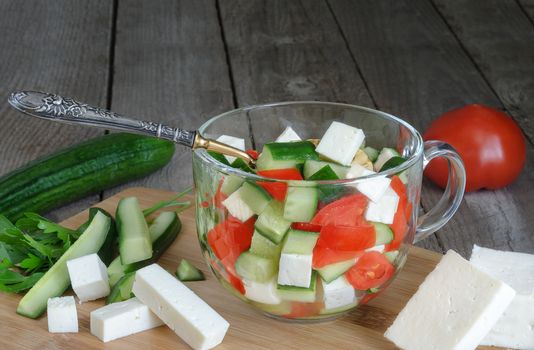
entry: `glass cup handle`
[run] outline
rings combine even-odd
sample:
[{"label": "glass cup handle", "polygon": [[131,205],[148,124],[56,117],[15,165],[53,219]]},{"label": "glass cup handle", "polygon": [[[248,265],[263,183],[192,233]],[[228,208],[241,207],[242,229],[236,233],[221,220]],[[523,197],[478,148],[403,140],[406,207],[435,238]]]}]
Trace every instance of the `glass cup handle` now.
[{"label": "glass cup handle", "polygon": [[420,241],[436,231],[446,224],[457,210],[462,200],[465,188],[466,180],[466,175],[464,166],[461,158],[454,148],[445,142],[437,141],[424,141],[423,170],[433,158],[442,157],[448,160],[449,165],[448,172],[448,181],[443,195],[436,205],[427,213],[419,217],[415,236],[414,243]]}]

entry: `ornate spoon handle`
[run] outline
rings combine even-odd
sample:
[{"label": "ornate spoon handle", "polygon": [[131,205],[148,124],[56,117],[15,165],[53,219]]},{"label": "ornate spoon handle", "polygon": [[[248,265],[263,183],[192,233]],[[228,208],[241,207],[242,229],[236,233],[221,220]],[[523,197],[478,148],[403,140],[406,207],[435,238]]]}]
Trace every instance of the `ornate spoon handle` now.
[{"label": "ornate spoon handle", "polygon": [[128,118],[107,110],[81,103],[73,99],[64,97],[54,94],[32,91],[18,91],[11,94],[8,101],[14,108],[28,115],[44,119],[66,123],[120,130],[144,134],[169,140],[193,149],[202,148],[241,158],[253,167],[256,161],[245,152],[214,140],[204,138],[196,131],[189,131],[178,128],[173,128],[164,124],[148,121],[141,121]]},{"label": "ornate spoon handle", "polygon": [[78,124],[126,131],[144,134],[165,139],[193,148],[196,131],[188,131],[178,128],[173,128],[156,122],[135,120],[124,117],[116,113],[103,109],[85,104],[72,99],[53,94],[33,91],[18,91],[11,94],[8,100],[11,105],[18,110],[26,114],[39,118],[73,124]]}]

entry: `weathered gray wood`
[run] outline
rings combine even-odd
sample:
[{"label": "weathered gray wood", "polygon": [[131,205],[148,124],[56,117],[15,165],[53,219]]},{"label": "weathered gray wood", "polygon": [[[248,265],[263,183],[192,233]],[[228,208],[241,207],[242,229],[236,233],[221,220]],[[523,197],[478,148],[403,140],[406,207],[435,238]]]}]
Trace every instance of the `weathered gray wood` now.
[{"label": "weathered gray wood", "polygon": [[534,1],[532,0],[516,0],[519,5],[528,17],[529,17],[530,21],[530,22],[534,24]]},{"label": "weathered gray wood", "polygon": [[[469,103],[482,103],[497,107],[503,107],[430,2],[426,1],[356,1],[332,0],[330,3],[371,92],[379,108],[401,116],[421,130],[425,129],[433,119],[447,110]],[[534,198],[534,190],[531,185],[534,165],[532,155],[519,181],[503,190],[467,194],[465,200],[456,216],[437,234],[444,249],[454,249],[465,256],[469,256],[473,243],[501,249],[534,252],[534,244],[532,206],[528,199]],[[423,190],[423,204],[428,210],[440,195],[440,191],[430,184]],[[529,146],[529,156],[534,152]]]},{"label": "weathered gray wood", "polygon": [[[219,29],[215,2],[210,0],[196,1],[164,1],[150,2],[137,0],[119,2],[118,11],[112,109],[123,114],[149,120],[166,122],[171,125],[194,129],[199,127],[206,119],[219,113],[233,108],[231,89],[223,45]],[[192,184],[191,160],[190,151],[184,147],[178,146],[171,164],[148,177],[105,192],[106,197],[126,187],[141,186],[178,190]]]},{"label": "weathered gray wood", "polygon": [[[2,36],[0,43],[0,81],[2,85],[0,92],[0,119],[2,123],[0,130],[0,174],[4,174],[21,166],[33,159],[104,133],[100,130],[57,124],[26,117],[10,108],[7,99],[12,90],[29,89],[54,92],[75,97],[90,104],[105,105],[108,71],[108,57],[110,34],[112,3],[107,1],[80,1],[65,0],[49,2],[37,1],[6,1],[0,2],[0,32]],[[94,195],[50,213],[51,218],[64,219],[94,203],[99,201],[99,195]]]},{"label": "weathered gray wood", "polygon": [[534,100],[530,96],[534,90],[534,27],[517,3],[513,1],[506,1],[492,0],[486,1],[450,0],[434,0],[436,6],[500,99],[506,109],[521,126],[523,130],[530,140],[534,140]]},{"label": "weathered gray wood", "polygon": [[[246,105],[279,100],[320,100],[350,103],[375,107],[338,27],[326,3],[321,1],[294,2],[278,1],[221,1],[221,14],[239,105]],[[428,249],[444,252],[435,236],[431,237],[420,244]],[[267,119],[262,125],[253,125],[255,135],[272,126]]]}]

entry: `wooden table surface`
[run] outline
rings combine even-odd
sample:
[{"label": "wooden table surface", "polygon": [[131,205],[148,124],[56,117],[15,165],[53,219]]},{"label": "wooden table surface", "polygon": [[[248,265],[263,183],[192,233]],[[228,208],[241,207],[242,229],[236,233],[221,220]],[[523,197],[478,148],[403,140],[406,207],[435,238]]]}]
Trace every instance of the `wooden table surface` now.
[{"label": "wooden table surface", "polygon": [[[505,110],[517,121],[526,135],[528,147],[527,164],[519,179],[505,189],[468,194],[456,216],[441,230],[419,244],[440,253],[452,248],[469,257],[473,243],[500,249],[534,253],[534,63],[534,0],[314,0],[310,1],[208,0],[53,0],[0,0],[0,174],[6,173],[37,157],[104,133],[102,130],[61,125],[24,117],[9,107],[6,101],[10,92],[16,89],[31,89],[55,92],[128,115],[193,129],[212,116],[237,107],[266,102],[292,100],[319,100],[345,102],[380,109],[402,117],[422,131],[441,113],[468,103],[481,103]],[[146,178],[87,198],[50,213],[51,218],[61,220],[127,186],[141,186],[178,190],[192,183],[189,152],[180,148],[169,166]],[[440,191],[431,184],[424,184],[422,209],[429,209],[440,197]]]}]

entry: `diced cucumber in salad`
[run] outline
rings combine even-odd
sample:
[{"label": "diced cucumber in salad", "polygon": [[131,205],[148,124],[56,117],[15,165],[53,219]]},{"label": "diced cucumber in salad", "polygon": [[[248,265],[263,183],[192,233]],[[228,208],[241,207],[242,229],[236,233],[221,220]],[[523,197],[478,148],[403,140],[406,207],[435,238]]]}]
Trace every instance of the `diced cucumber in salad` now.
[{"label": "diced cucumber in salad", "polygon": [[[214,205],[222,214],[216,216],[225,219],[214,223],[214,227],[205,234],[209,251],[219,260],[216,267],[227,284],[251,303],[270,313],[289,318],[305,318],[326,317],[350,310],[359,303],[369,300],[369,294],[377,293],[394,274],[401,246],[409,228],[412,210],[406,187],[407,175],[406,171],[390,176],[380,176],[380,172],[401,165],[405,160],[398,151],[392,148],[377,149],[365,144],[364,130],[334,121],[319,141],[302,140],[291,127],[287,127],[274,142],[265,144],[257,159],[257,174],[267,179],[254,181],[230,174],[222,178],[214,198]],[[320,183],[325,181],[367,177],[353,184]],[[228,165],[227,159],[218,155],[217,159]]]}]

